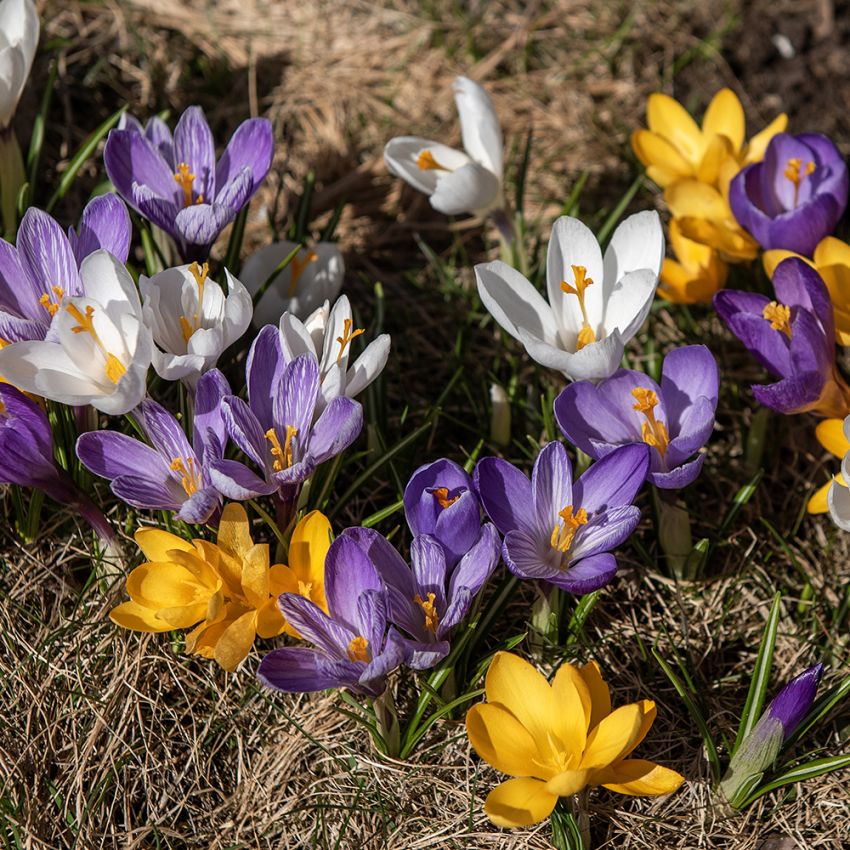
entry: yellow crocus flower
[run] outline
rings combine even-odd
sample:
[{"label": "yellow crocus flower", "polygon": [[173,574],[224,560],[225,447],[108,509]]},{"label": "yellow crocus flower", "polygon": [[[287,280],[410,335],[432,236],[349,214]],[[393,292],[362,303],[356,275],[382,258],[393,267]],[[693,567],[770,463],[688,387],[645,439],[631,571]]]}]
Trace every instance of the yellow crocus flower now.
[{"label": "yellow crocus flower", "polygon": [[728,267],[715,250],[707,245],[688,239],[682,232],[678,220],[672,219],[669,225],[669,242],[676,259],[664,258],[657,294],[668,301],[685,304],[710,303],[712,296],[724,286],[727,277]]},{"label": "yellow crocus flower", "polygon": [[662,188],[684,179],[691,179],[713,185],[717,183],[724,161],[730,158],[736,163],[736,171],[747,164],[761,160],[771,138],[787,127],[787,115],[781,114],[746,144],[744,110],[737,95],[725,87],[714,96],[706,111],[700,128],[684,107],[671,97],[660,93],[650,94],[647,103],[647,129],[638,129],[632,134],[631,141],[636,156],[647,167],[647,175]]},{"label": "yellow crocus flower", "polygon": [[[843,428],[843,420],[838,418],[821,420],[817,425],[815,431],[816,438],[825,449],[841,461],[850,450],[850,443],[845,436]],[[814,493],[807,503],[807,512],[811,514],[823,514],[829,511],[827,500],[828,492],[833,480],[842,486],[848,486],[842,475],[839,471],[832,480],[827,482]]]},{"label": "yellow crocus flower", "polygon": [[470,743],[480,757],[496,769],[513,777],[497,786],[487,797],[484,810],[495,824],[505,827],[521,827],[537,823],[550,815],[560,797],[574,795],[586,787],[600,785],[620,793],[639,796],[655,796],[675,791],[685,779],[674,771],[644,760],[627,758],[647,734],[656,716],[655,703],[647,699],[612,710],[609,690],[594,661],[579,668],[564,662],[550,684],[532,665],[515,655],[500,651],[490,664],[485,681],[487,703],[474,706],[467,712],[466,725]]},{"label": "yellow crocus flower", "polygon": [[837,341],[843,346],[850,346],[850,245],[832,236],[826,236],[816,247],[812,258],[810,259],[786,250],[776,249],[765,251],[763,255],[763,264],[768,277],[772,278],[775,268],[781,261],[790,257],[797,257],[803,260],[816,270],[823,279],[828,289],[833,305]]}]

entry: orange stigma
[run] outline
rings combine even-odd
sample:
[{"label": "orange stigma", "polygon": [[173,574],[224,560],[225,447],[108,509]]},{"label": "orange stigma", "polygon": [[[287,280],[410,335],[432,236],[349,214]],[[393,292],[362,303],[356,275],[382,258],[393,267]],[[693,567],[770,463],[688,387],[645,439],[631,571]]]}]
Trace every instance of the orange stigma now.
[{"label": "orange stigma", "polygon": [[642,423],[642,438],[645,443],[658,451],[659,455],[663,458],[669,444],[669,435],[665,423],[656,419],[654,411],[659,402],[657,395],[654,391],[646,388],[638,387],[630,391],[636,402],[632,408],[645,416],[646,421]]},{"label": "orange stigma", "polygon": [[194,459],[190,457],[185,459],[181,457],[173,458],[170,468],[174,471],[181,473],[181,484],[187,496],[191,496],[199,490],[201,483],[200,476],[195,468]]},{"label": "orange stigma", "polygon": [[440,165],[435,159],[431,151],[426,149],[421,152],[418,156],[416,162],[417,167],[421,170],[436,170],[449,172],[451,170],[444,166]]},{"label": "orange stigma", "polygon": [[57,313],[60,304],[65,294],[63,288],[58,286],[54,286],[50,289],[56,297],[56,302],[51,302],[49,295],[45,293],[39,298],[39,302],[47,311],[51,317]]},{"label": "orange stigma", "polygon": [[427,600],[424,602],[420,595],[416,594],[413,601],[420,607],[424,615],[426,629],[436,634],[439,623],[439,617],[435,605],[436,594],[430,591],[427,595]]},{"label": "orange stigma", "polygon": [[187,344],[191,337],[201,326],[201,318],[203,311],[204,288],[209,272],[209,265],[205,261],[201,267],[197,262],[194,262],[187,268],[194,278],[198,291],[198,297],[197,302],[198,308],[191,322],[184,316],[179,316],[179,322],[184,340]]},{"label": "orange stigma", "polygon": [[457,501],[460,497],[459,495],[449,499],[448,493],[448,489],[444,487],[434,488],[432,493],[439,503],[442,509],[446,509]]},{"label": "orange stigma", "polygon": [[558,513],[564,524],[555,524],[550,539],[551,547],[563,553],[567,553],[573,542],[575,535],[580,527],[588,522],[588,516],[585,508],[580,508],[574,514],[572,505],[568,505]]},{"label": "orange stigma", "polygon": [[365,332],[363,328],[352,330],[353,323],[351,319],[346,318],[344,321],[343,335],[335,339],[340,345],[340,349],[336,363],[340,363],[346,348],[352,341],[352,340]]},{"label": "orange stigma", "polygon": [[590,343],[595,342],[597,338],[595,333],[589,322],[585,304],[585,291],[595,282],[587,276],[587,270],[585,266],[571,265],[574,277],[574,286],[561,280],[560,289],[569,294],[575,295],[578,299],[583,319],[583,323],[577,338],[576,351],[580,350]]},{"label": "orange stigma", "polygon": [[94,343],[105,359],[105,374],[112,384],[117,384],[126,372],[126,368],[116,356],[106,350],[94,327],[93,319],[95,311],[94,307],[90,305],[86,306],[84,316],[75,305],[71,303],[66,306],[68,313],[79,323],[71,329],[72,333],[77,334],[86,333],[90,335]]},{"label": "orange stigma", "polygon": [[347,652],[348,656],[351,661],[358,661],[368,663],[370,659],[369,648],[369,643],[367,639],[361,636],[356,636],[349,644]]},{"label": "orange stigma", "polygon": [[301,260],[297,254],[290,263],[290,280],[287,294],[290,299],[296,295],[299,281],[301,276],[308,265],[318,259],[318,255],[313,251],[309,251],[306,255],[305,259]]},{"label": "orange stigma", "polygon": [[805,169],[802,169],[802,159],[794,157],[788,160],[783,175],[794,185],[794,201],[793,206],[796,207],[798,203],[800,186],[803,180],[810,176],[814,172],[816,167],[814,162],[810,161],[806,164]]},{"label": "orange stigma", "polygon": [[790,322],[790,309],[787,305],[781,304],[775,301],[772,301],[765,306],[762,313],[762,317],[770,323],[771,329],[780,331],[790,340],[792,336],[792,330]]},{"label": "orange stigma", "polygon": [[274,459],[273,464],[274,471],[281,471],[292,466],[293,460],[293,440],[298,432],[298,428],[287,424],[285,440],[282,448],[274,428],[271,428],[264,434],[271,444],[271,452]]}]

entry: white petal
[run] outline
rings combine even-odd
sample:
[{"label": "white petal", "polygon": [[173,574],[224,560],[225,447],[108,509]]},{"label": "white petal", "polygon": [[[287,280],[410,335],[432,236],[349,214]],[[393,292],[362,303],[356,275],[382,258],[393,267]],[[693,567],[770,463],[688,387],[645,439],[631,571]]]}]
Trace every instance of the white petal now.
[{"label": "white petal", "polygon": [[640,269],[650,269],[657,277],[660,273],[665,249],[663,230],[658,213],[654,211],[644,211],[625,218],[616,228],[604,255],[604,285],[606,301],[615,286],[625,274]]},{"label": "white petal", "polygon": [[184,313],[182,302],[183,287],[191,276],[187,270],[189,266],[181,266],[167,269],[149,278],[140,275],[139,287],[144,299],[143,321],[151,329],[155,342],[166,351],[176,354],[186,353],[186,343],[179,320]]},{"label": "white petal", "polygon": [[338,361],[343,371],[346,369],[350,350],[350,344],[342,345],[338,340],[344,337],[345,322],[349,321],[349,332],[354,330],[352,322],[352,313],[349,300],[346,295],[342,295],[338,299],[331,310],[326,328],[320,366],[323,380],[326,372],[330,369],[331,365]]},{"label": "white petal", "polygon": [[475,265],[475,273],[479,295],[483,304],[502,328],[513,337],[520,340],[519,329],[524,329],[532,335],[552,345],[557,344],[557,329],[551,308],[542,296],[522,274],[502,261],[495,261],[490,263]]},{"label": "white petal", "polygon": [[567,352],[547,344],[525,332],[522,332],[522,341],[529,355],[540,364],[560,371],[573,380],[600,380],[610,376],[620,367],[624,346],[620,335],[616,333],[599,341],[589,344],[576,353]]},{"label": "white petal", "polygon": [[9,383],[24,391],[40,395],[65,404],[87,404],[91,395],[98,394],[100,389],[97,383],[79,369],[58,344],[39,341],[27,341],[9,345],[0,350],[0,376]]},{"label": "white petal", "polygon": [[281,317],[279,326],[281,337],[281,343],[285,362],[289,362],[302,354],[309,353],[318,359],[314,342],[302,321],[287,311]]},{"label": "white petal", "polygon": [[228,289],[225,305],[224,333],[224,347],[226,348],[242,337],[249,327],[253,314],[253,307],[251,297],[244,285],[237,279],[231,275],[229,271],[225,270]]},{"label": "white petal", "polygon": [[843,426],[843,432],[846,440],[850,441],[850,414],[844,419]]},{"label": "white petal", "polygon": [[477,162],[483,165],[501,181],[503,173],[503,142],[501,129],[490,96],[482,86],[465,77],[460,76],[455,79],[453,86],[458,113],[460,118],[463,142],[466,152]]},{"label": "white petal", "polygon": [[614,288],[607,301],[604,325],[606,335],[612,333],[615,329],[619,330],[624,342],[628,342],[645,322],[651,307],[658,281],[657,273],[646,269],[628,272]]},{"label": "white petal", "polygon": [[845,531],[850,531],[850,488],[840,485],[833,481],[829,488],[827,495],[827,499],[830,515],[837,526]]},{"label": "white petal", "polygon": [[466,213],[483,213],[499,202],[500,192],[500,181],[493,173],[483,166],[471,162],[452,172],[436,172],[438,176],[436,187],[430,198],[430,202],[433,208],[447,215],[456,215]]},{"label": "white petal", "polygon": [[355,397],[377,378],[384,368],[388,359],[391,343],[390,334],[381,334],[371,342],[348,370],[345,380],[345,395],[351,398]]},{"label": "white petal", "polygon": [[100,303],[115,322],[114,312],[127,310],[140,317],[142,313],[139,293],[131,276],[123,264],[105,250],[101,249],[92,253],[82,261],[80,272],[84,293],[89,298]]},{"label": "white petal", "polygon": [[152,365],[157,374],[164,380],[173,381],[191,377],[197,379],[206,369],[206,362],[204,357],[199,354],[189,354],[177,355],[153,349]]},{"label": "white petal", "polygon": [[420,192],[430,195],[435,191],[439,176],[445,172],[434,169],[422,169],[417,164],[418,157],[425,150],[430,151],[434,159],[438,164],[451,171],[462,167],[470,162],[469,157],[465,154],[435,141],[413,136],[404,136],[391,139],[384,148],[384,159],[387,169],[394,175],[400,177]]},{"label": "white petal", "polygon": [[549,299],[560,332],[561,342],[567,350],[575,350],[578,333],[583,325],[583,317],[578,297],[561,289],[562,280],[574,286],[575,276],[571,267],[575,265],[586,268],[586,276],[594,282],[585,290],[584,303],[590,325],[594,332],[599,335],[604,315],[603,278],[602,254],[595,236],[582,222],[575,218],[563,216],[555,220],[549,242],[547,257],[547,288]]}]

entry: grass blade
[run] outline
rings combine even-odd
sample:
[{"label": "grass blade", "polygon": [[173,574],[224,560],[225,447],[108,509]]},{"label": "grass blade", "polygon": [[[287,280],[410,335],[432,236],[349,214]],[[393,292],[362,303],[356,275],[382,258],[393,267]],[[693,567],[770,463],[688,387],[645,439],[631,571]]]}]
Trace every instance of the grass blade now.
[{"label": "grass blade", "polygon": [[772,780],[759,788],[745,802],[742,808],[750,804],[763,795],[782,787],[826,774],[850,766],[850,754],[844,754],[810,761],[787,770],[777,776]]},{"label": "grass blade", "polygon": [[244,235],[249,206],[247,203],[235,218],[231,232],[224,261],[224,266],[234,277],[238,277],[241,270],[240,256]]},{"label": "grass blade", "polygon": [[644,174],[640,173],[635,179],[606,219],[597,234],[597,239],[600,245],[604,245],[612,232],[622,217],[625,211],[644,182]]}]

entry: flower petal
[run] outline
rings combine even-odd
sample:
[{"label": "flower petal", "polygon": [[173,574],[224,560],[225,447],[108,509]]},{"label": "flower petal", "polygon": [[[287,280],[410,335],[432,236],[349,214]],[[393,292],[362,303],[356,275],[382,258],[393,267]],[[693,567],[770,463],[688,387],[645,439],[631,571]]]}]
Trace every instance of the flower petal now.
[{"label": "flower petal", "polygon": [[498,826],[511,828],[529,826],[542,821],[551,814],[558,800],[557,796],[546,791],[544,782],[530,778],[514,778],[502,783],[490,792],[485,802],[485,811],[492,822]]},{"label": "flower petal", "polygon": [[679,788],[684,781],[684,777],[675,771],[645,760],[634,759],[625,761],[597,772],[592,777],[592,783],[602,785],[613,792],[634,796],[658,796],[671,793]]},{"label": "flower petal", "polygon": [[520,777],[534,775],[539,769],[540,756],[534,740],[529,732],[509,710],[498,704],[479,704],[469,709],[466,716],[466,728],[471,746],[482,759],[496,769],[511,776]]}]

